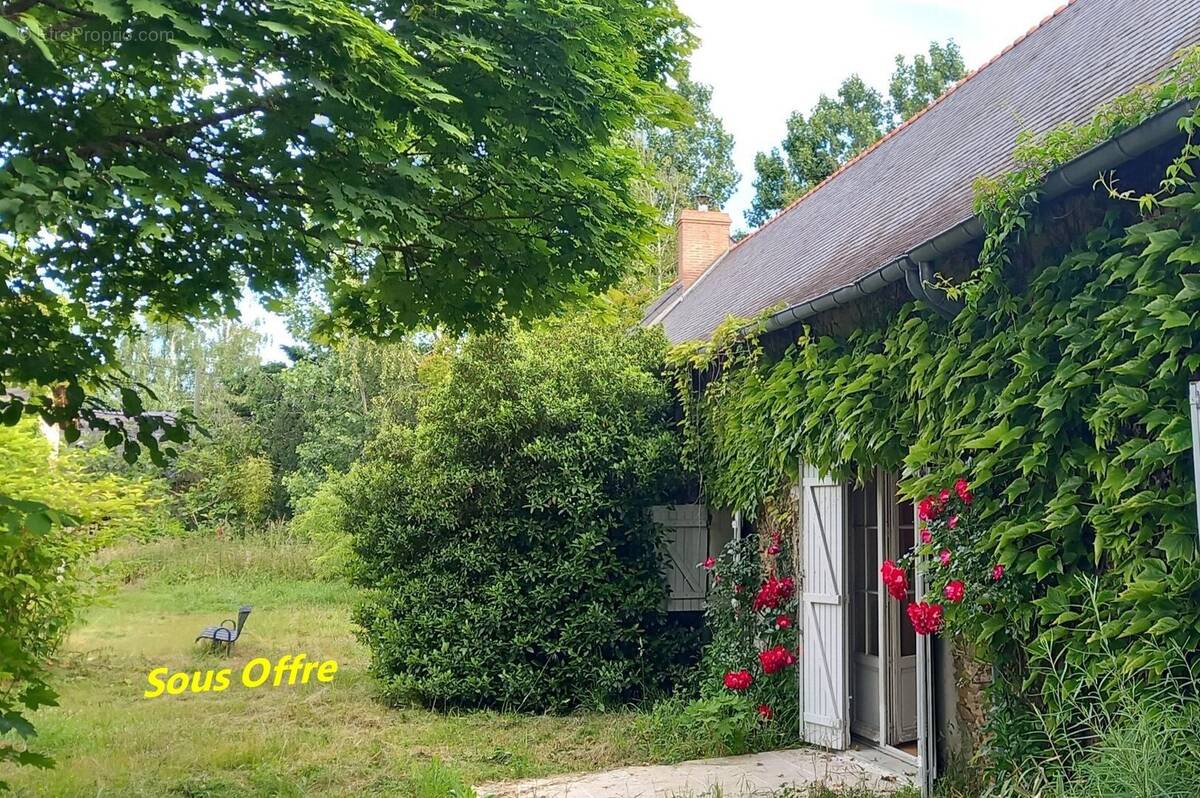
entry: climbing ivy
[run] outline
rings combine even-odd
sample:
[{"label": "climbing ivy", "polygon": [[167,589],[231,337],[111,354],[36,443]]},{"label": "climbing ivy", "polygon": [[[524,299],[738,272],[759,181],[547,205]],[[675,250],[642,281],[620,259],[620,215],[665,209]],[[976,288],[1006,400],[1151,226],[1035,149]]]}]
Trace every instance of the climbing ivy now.
[{"label": "climbing ivy", "polygon": [[[1160,676],[1200,649],[1200,583],[1187,399],[1187,380],[1200,371],[1196,318],[1200,308],[1200,185],[1192,176],[1199,111],[1181,121],[1188,141],[1153,194],[1123,189],[1110,174],[1101,177],[1102,218],[1064,248],[1032,247],[1040,182],[1048,170],[1179,100],[1200,97],[1200,51],[1191,51],[1163,79],[1103,108],[1091,123],[1021,140],[1014,174],[978,184],[976,207],[988,231],[975,272],[959,287],[966,308],[949,322],[911,301],[887,319],[839,338],[804,331],[780,359],[765,358],[754,334],[731,321],[704,347],[681,347],[672,354],[692,457],[703,474],[708,501],[752,513],[780,484],[794,479],[799,460],[846,478],[862,478],[876,466],[901,471],[901,491],[915,499],[965,474],[975,492],[980,554],[1001,565],[1032,601],[981,608],[963,627],[977,650],[1017,683],[1030,674],[1029,652],[1068,660],[1087,669]],[[1086,606],[1098,625],[1072,625]],[[1021,280],[1012,280],[1017,254],[1023,259]],[[1026,681],[1030,696],[1052,687]]]}]

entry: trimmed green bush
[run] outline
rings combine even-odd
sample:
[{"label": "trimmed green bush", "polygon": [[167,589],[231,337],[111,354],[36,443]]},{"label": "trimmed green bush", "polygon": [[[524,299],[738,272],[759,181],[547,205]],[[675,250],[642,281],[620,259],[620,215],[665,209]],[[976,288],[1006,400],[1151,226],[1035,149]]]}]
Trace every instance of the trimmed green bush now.
[{"label": "trimmed green bush", "polygon": [[680,488],[679,443],[669,390],[660,373],[665,343],[660,332],[631,330],[628,319],[607,319],[597,314],[570,317],[532,329],[469,338],[422,408],[417,427],[395,429],[374,443],[346,480],[342,494],[359,559],[355,579],[370,592],[357,617],[389,698],[440,706],[493,706],[532,711],[608,705],[636,699],[667,684],[672,660],[672,637],[667,630],[667,590],[660,563],[660,530],[650,521],[648,507],[670,500]]}]

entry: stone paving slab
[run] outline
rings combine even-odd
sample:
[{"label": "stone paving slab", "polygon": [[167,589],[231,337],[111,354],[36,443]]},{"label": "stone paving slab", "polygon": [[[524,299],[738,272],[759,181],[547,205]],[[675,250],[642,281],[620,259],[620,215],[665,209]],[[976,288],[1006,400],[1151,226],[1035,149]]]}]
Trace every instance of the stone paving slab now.
[{"label": "stone paving slab", "polygon": [[740,756],[689,761],[673,765],[640,766],[589,774],[578,774],[520,781],[478,785],[478,795],[499,798],[665,798],[718,794],[726,798],[767,794],[786,788],[825,784],[832,787],[850,786],[867,787],[882,793],[889,793],[914,782],[916,769],[870,749],[832,753],[813,748],[803,748]]}]

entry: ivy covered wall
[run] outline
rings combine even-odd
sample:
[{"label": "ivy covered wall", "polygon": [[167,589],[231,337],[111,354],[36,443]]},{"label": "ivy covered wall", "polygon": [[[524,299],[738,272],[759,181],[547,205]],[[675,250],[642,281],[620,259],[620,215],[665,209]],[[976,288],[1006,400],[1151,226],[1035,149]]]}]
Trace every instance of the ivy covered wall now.
[{"label": "ivy covered wall", "polygon": [[[686,408],[687,451],[703,474],[708,502],[750,511],[794,475],[799,459],[852,479],[879,465],[902,472],[901,489],[915,499],[966,474],[975,492],[977,520],[987,529],[979,545],[1010,574],[1009,588],[955,630],[1004,675],[992,705],[1013,715],[1087,695],[1106,701],[1105,683],[1114,678],[1161,678],[1195,664],[1200,645],[1200,580],[1187,397],[1188,378],[1200,372],[1200,187],[1193,175],[1200,112],[1185,119],[1169,153],[1157,152],[1100,180],[1093,193],[1038,208],[1038,185],[1050,170],[1181,99],[1200,97],[1200,55],[1192,51],[1157,85],[1142,87],[1101,110],[1089,125],[1059,128],[1041,139],[1021,141],[1013,174],[977,185],[977,208],[989,232],[967,277],[951,287],[966,308],[950,322],[912,301],[853,325],[819,318],[777,355],[778,341],[739,334],[746,322],[729,322],[709,344],[676,349],[677,384]],[[1000,756],[1016,756],[1020,741],[1000,741]],[[1066,662],[1080,678],[1049,678]],[[1024,697],[1006,708],[1004,690]]]}]

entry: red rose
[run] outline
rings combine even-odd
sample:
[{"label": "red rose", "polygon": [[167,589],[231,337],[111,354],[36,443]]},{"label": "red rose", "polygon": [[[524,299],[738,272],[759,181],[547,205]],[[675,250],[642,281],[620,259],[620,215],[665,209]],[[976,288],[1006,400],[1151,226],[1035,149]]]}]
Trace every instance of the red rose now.
[{"label": "red rose", "polygon": [[965,588],[964,583],[960,580],[952,580],[946,586],[944,590],[944,595],[946,599],[952,603],[958,603],[962,601],[965,593]]},{"label": "red rose", "polygon": [[924,544],[928,544],[932,542],[932,535],[931,531],[927,527],[923,527],[920,532],[921,542]]},{"label": "red rose", "polygon": [[923,602],[916,602],[908,605],[906,610],[915,631],[918,635],[924,635],[935,633],[940,630],[943,616],[943,609],[942,605]]},{"label": "red rose", "polygon": [[765,674],[773,674],[785,668],[795,664],[795,656],[785,647],[780,645],[759,653],[759,660]]},{"label": "red rose", "polygon": [[948,525],[951,530],[956,529],[959,519],[958,515],[951,515],[948,520]]},{"label": "red rose", "polygon": [[969,489],[969,483],[963,478],[959,478],[954,485],[955,492],[960,500],[964,503],[970,505],[973,499],[973,496]]},{"label": "red rose", "polygon": [[712,569],[715,565],[715,557],[709,556],[702,564],[703,569]]},{"label": "red rose", "polygon": [[950,497],[950,492],[946,489],[942,489],[939,494],[938,498],[938,502],[939,506],[944,506],[948,501]]},{"label": "red rose", "polygon": [[993,581],[999,581],[1003,576],[1005,572],[1005,568],[1002,564],[998,564],[993,567],[992,573],[992,577]]},{"label": "red rose", "polygon": [[742,691],[748,689],[753,682],[753,678],[749,671],[743,670],[727,672],[724,676],[724,686],[729,689],[735,691]]},{"label": "red rose", "polygon": [[939,555],[940,562],[944,566],[948,566],[951,561],[951,553],[949,549],[942,549]]},{"label": "red rose", "polygon": [[918,515],[921,520],[930,520],[936,518],[940,510],[935,500],[932,496],[927,496],[918,503]]},{"label": "red rose", "polygon": [[779,579],[771,576],[760,588],[753,602],[753,610],[758,611],[765,609],[775,609],[791,598],[794,593],[794,580],[790,577]]},{"label": "red rose", "polygon": [[775,622],[777,629],[788,629],[791,625],[791,621],[789,616],[785,614],[776,615]]},{"label": "red rose", "polygon": [[765,720],[770,720],[773,716],[773,712],[769,705],[765,704],[760,704],[757,708],[757,712],[760,717]]},{"label": "red rose", "polygon": [[904,570],[897,567],[891,560],[886,560],[881,567],[881,574],[886,590],[894,599],[903,601],[907,594],[907,582]]},{"label": "red rose", "polygon": [[776,544],[772,544],[767,548],[767,553],[772,556],[777,555],[781,552],[781,547]]}]

